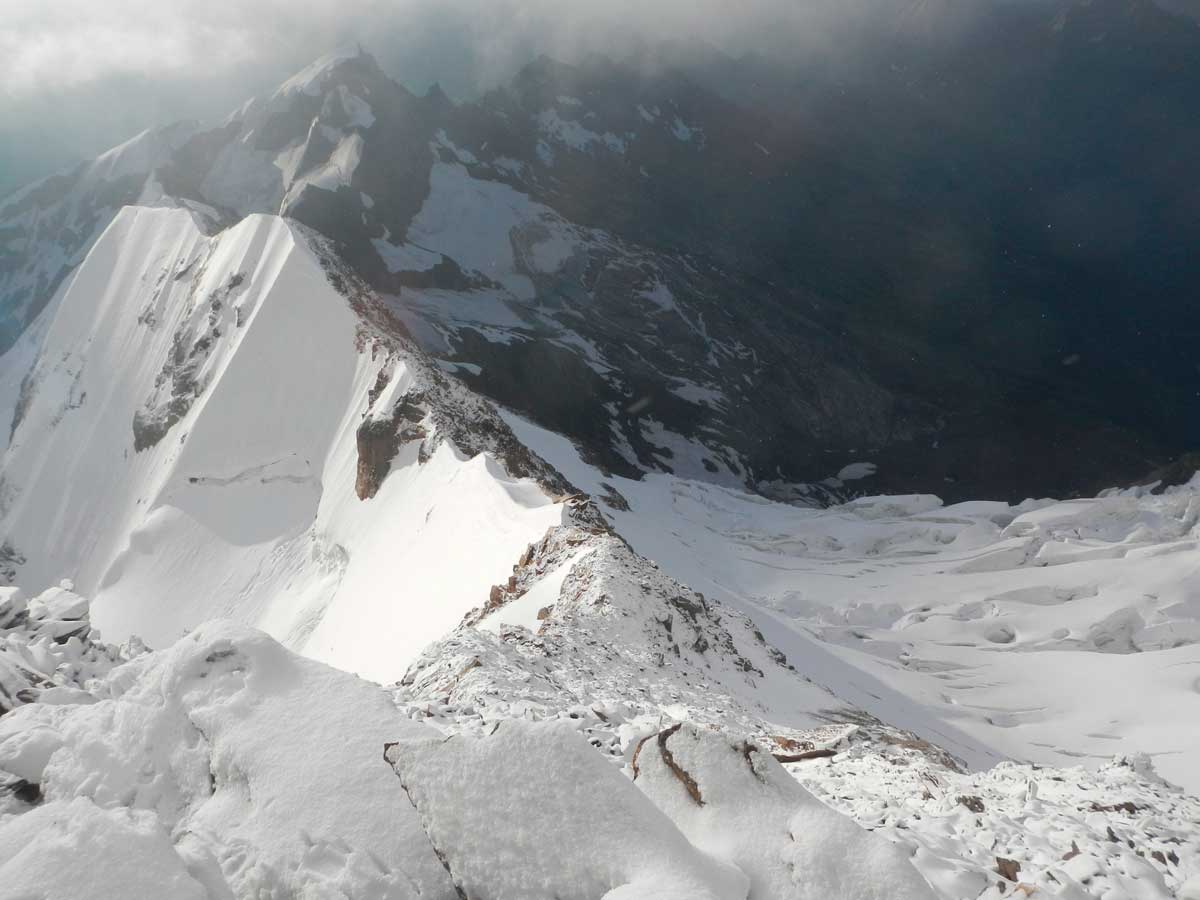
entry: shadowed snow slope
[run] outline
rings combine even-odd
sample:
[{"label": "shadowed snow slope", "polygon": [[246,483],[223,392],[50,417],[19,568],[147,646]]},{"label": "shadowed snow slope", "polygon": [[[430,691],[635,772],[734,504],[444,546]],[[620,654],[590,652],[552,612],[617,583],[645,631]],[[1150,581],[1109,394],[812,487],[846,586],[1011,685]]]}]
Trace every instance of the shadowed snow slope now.
[{"label": "shadowed snow slope", "polygon": [[[396,440],[381,457],[375,498],[361,501],[356,494],[363,416],[386,403],[400,403],[420,386],[420,372],[367,328],[346,297],[334,290],[317,255],[295,227],[274,216],[251,216],[216,237],[205,237],[185,210],[127,208],[119,214],[48,309],[36,362],[4,396],[14,428],[4,459],[0,530],[7,538],[24,586],[40,588],[67,576],[95,599],[94,619],[111,637],[139,634],[159,646],[217,615],[260,625],[293,647],[376,679],[397,678],[417,652],[485,598],[490,581],[533,539],[563,519],[561,511],[534,482],[513,480],[483,456],[467,459],[416,412],[420,440]],[[22,344],[3,360],[5,386],[31,354]]]}]

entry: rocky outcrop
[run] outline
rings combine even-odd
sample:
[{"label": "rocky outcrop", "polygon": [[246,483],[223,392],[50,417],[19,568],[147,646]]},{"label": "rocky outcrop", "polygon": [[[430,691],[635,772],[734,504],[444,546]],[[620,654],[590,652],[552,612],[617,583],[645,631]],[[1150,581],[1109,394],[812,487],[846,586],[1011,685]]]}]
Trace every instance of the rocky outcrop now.
[{"label": "rocky outcrop", "polygon": [[424,440],[428,434],[422,424],[429,411],[422,405],[423,395],[417,391],[404,396],[396,402],[389,415],[382,417],[369,417],[362,422],[356,433],[358,458],[355,491],[360,500],[370,499],[375,496],[391,468],[392,461],[403,444]]},{"label": "rocky outcrop", "polygon": [[157,445],[174,426],[185,417],[208,384],[207,372],[210,359],[228,344],[230,334],[242,326],[246,312],[235,300],[249,287],[243,273],[235,272],[218,288],[206,294],[200,290],[205,267],[205,261],[193,260],[161,271],[154,299],[138,317],[138,324],[152,330],[160,325],[156,309],[163,295],[162,288],[167,279],[178,282],[190,277],[192,286],[187,299],[187,316],[173,336],[171,349],[155,381],[154,392],[133,415],[132,426],[135,452],[141,452]]},{"label": "rocky outcrop", "polygon": [[[384,358],[376,382],[368,395],[368,418],[376,415],[373,410],[399,366],[411,383],[404,396],[413,397],[427,413],[420,426],[426,431],[419,458],[428,456],[445,439],[470,458],[485,452],[499,461],[510,476],[535,480],[548,496],[557,499],[577,498],[569,504],[572,521],[584,527],[607,531],[610,527],[594,503],[557,470],[519,440],[492,403],[472,391],[459,380],[445,373],[415,342],[410,333],[385,300],[340,256],[332,242],[313,230],[297,225],[316,254],[331,286],[340,293],[359,316],[358,350]],[[373,448],[368,451],[371,473],[355,480],[368,488],[377,479],[380,485],[387,470],[376,470],[377,459],[395,459],[385,430],[371,425],[365,439]]]},{"label": "rocky outcrop", "polygon": [[[484,605],[468,614],[460,628],[425,650],[398,685],[397,700],[420,709],[439,707],[506,710],[516,696],[524,707],[544,716],[569,715],[595,731],[596,746],[612,748],[612,732],[619,722],[645,715],[652,720],[686,706],[693,721],[759,735],[770,747],[799,736],[794,716],[782,724],[771,724],[774,713],[761,705],[776,690],[806,697],[811,709],[826,708],[837,704],[829,692],[800,675],[745,616],[678,583],[608,530],[574,524],[555,527],[523,553],[507,579],[493,586]],[[804,721],[808,728],[824,723],[815,717]]]}]

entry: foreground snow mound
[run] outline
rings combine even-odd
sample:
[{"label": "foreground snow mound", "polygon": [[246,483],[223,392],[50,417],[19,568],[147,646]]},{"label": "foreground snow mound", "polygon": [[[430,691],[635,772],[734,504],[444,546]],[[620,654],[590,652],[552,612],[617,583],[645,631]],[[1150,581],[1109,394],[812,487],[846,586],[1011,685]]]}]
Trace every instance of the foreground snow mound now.
[{"label": "foreground snow mound", "polygon": [[570,728],[550,723],[527,723],[515,720],[501,723],[492,735],[403,741],[389,745],[387,754],[433,845],[462,896],[486,900],[595,900],[599,898],[674,898],[694,900],[741,900],[747,896],[747,880],[739,870],[700,853],[636,787]]},{"label": "foreground snow mound", "polygon": [[797,783],[770,754],[749,741],[735,741],[723,733],[677,725],[642,740],[632,761],[637,785],[663,810],[695,845],[715,857],[735,864],[751,878],[750,898],[765,900],[927,900],[935,895],[898,846],[857,826],[854,822],[820,802]]},{"label": "foreground snow mound", "polygon": [[[273,896],[410,898],[454,896],[445,873],[432,852],[416,818],[379,756],[384,739],[426,731],[401,717],[382,690],[355,677],[294,655],[265,635],[237,624],[216,622],[204,626],[168,650],[142,656],[113,671],[85,705],[55,706],[40,703],[21,707],[0,720],[0,777],[35,787],[16,796],[0,794],[0,874],[20,869],[22,882],[0,878],[0,896],[10,884],[69,884],[124,885],[124,892],[96,896],[264,897]],[[154,890],[138,890],[143,876],[156,884]],[[101,852],[106,844],[129,848],[121,853]],[[31,802],[42,806],[20,815]]]},{"label": "foreground snow mound", "polygon": [[90,900],[128,900],[135,897],[168,897],[174,900],[209,900],[229,894],[209,893],[203,884],[188,872],[182,856],[176,852],[167,833],[152,813],[121,808],[103,809],[82,796],[68,802],[49,803],[21,817],[0,824],[0,897],[46,900],[75,900],[84,895]]},{"label": "foreground snow mound", "polygon": [[[14,647],[46,654],[50,684],[22,694],[22,705],[0,716],[0,900],[155,897],[202,898],[384,898],[685,898],[895,900],[1055,896],[1070,900],[1196,899],[1200,876],[1200,805],[1155,776],[1147,760],[1128,757],[1093,772],[1009,764],[970,774],[923,741],[871,721],[744,740],[717,721],[664,727],[670,707],[609,698],[622,677],[637,686],[638,659],[582,655],[581,647],[621,637],[587,618],[631,619],[602,545],[564,577],[565,591],[555,605],[563,620],[539,636],[518,626],[508,644],[524,648],[505,670],[500,649],[461,676],[480,706],[410,703],[401,712],[385,689],[291,653],[263,633],[229,622],[211,622],[167,649],[125,658],[95,642],[82,598],[61,588],[26,603],[14,589],[5,593],[4,661]],[[722,658],[710,646],[687,668],[663,668],[647,680],[656,691],[677,684],[680,715],[704,693],[691,683],[707,658],[713,670],[707,716],[718,709]],[[550,538],[542,556],[535,547],[515,581],[537,591],[537,566],[570,545]],[[715,604],[668,634],[707,633],[723,610]],[[539,654],[547,667],[561,658],[563,683],[555,694],[552,668],[533,668]],[[655,578],[647,575],[649,610],[659,611]],[[578,616],[574,641],[553,632]],[[771,757],[786,742],[786,771]],[[757,691],[770,679],[745,672]],[[482,625],[463,629],[497,641]]]}]

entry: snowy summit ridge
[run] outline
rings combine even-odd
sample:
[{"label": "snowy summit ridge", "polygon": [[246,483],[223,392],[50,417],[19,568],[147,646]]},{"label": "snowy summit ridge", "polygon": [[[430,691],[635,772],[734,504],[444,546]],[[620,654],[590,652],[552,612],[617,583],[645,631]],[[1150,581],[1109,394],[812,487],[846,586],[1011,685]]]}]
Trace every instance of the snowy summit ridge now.
[{"label": "snowy summit ridge", "polygon": [[[571,220],[559,188],[573,167],[621,165],[641,152],[718,153],[722,137],[692,97],[645,96],[627,110],[587,116],[585,91],[546,96],[553,63],[531,68],[496,104],[533,132],[397,87],[358,46],[334,52],[209,132],[195,125],[144,134],[77,173],[15,195],[0,210],[22,248],[0,271],[0,290],[19,334],[0,367],[0,781],[0,898],[555,898],[772,900],[1042,897],[1200,899],[1200,541],[1200,478],[1110,491],[1089,499],[945,502],[929,494],[845,497],[848,487],[875,477],[874,463],[849,459],[822,483],[774,485],[803,506],[746,491],[753,460],[723,429],[757,416],[704,371],[755,372],[767,362],[694,299],[727,276],[608,228]],[[641,344],[677,338],[681,357],[653,374],[629,364]],[[880,400],[874,386],[835,366],[842,395]],[[603,415],[572,417],[559,401],[573,392],[597,399]],[[675,430],[699,408],[717,416],[695,432]]]}]

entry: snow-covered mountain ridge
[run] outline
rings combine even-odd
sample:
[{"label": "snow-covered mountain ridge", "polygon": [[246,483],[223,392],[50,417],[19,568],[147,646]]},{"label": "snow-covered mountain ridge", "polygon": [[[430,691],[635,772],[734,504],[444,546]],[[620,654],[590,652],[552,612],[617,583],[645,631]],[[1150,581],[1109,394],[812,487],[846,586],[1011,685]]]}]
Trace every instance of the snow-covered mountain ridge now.
[{"label": "snow-covered mountain ridge", "polygon": [[[189,212],[127,208],[115,220],[50,308],[41,352],[31,371],[4,373],[14,425],[4,464],[4,524],[23,584],[51,584],[67,573],[94,601],[103,628],[161,643],[213,616],[235,614],[323,657],[386,680],[402,675],[405,658],[452,626],[490,587],[490,579],[546,528],[562,521],[563,509],[531,481],[510,480],[482,455],[468,462],[437,426],[433,398],[446,376],[387,345],[331,286],[316,252],[281,218],[253,217],[211,239],[203,236]],[[369,502],[354,493],[372,418],[419,393],[423,438],[402,441],[377,462],[396,471]],[[407,612],[391,627],[360,613],[379,589],[394,580],[376,567],[404,569],[406,583],[431,626],[424,632]],[[154,596],[171,585],[182,590],[168,609],[154,609]],[[357,598],[344,616],[332,607],[338,595]],[[458,535],[486,534],[488,539],[464,544]],[[401,615],[389,604],[380,604],[379,616]]]},{"label": "snow-covered mountain ridge", "polygon": [[[42,283],[47,303],[0,364],[0,576],[14,587],[0,589],[0,897],[198,897],[732,897],[1200,897],[1200,583],[1200,481],[1114,490],[1089,500],[944,503],[933,495],[867,496],[821,509],[779,503],[741,489],[736,453],[716,456],[626,405],[584,420],[629,455],[628,468],[476,393],[478,364],[449,348],[466,334],[487,334],[488,353],[546,353],[519,389],[585,390],[574,364],[550,364],[567,345],[612,386],[629,374],[584,335],[626,335],[651,306],[659,341],[683,328],[706,364],[764,366],[674,294],[693,262],[573,222],[546,203],[553,185],[480,133],[412,128],[410,153],[373,159],[366,131],[437,121],[442,100],[390,92],[357,50],[311,68],[211,132],[135,141],[94,169],[79,191],[49,182],[4,209],[64,253],[30,253],[19,290]],[[718,133],[652,102],[628,116],[654,128],[639,136],[586,116],[578,96],[543,98],[535,69],[509,111],[538,98],[538,163],[548,170],[626,158],[640,140],[713,148]],[[750,443],[756,419],[692,379],[674,397],[725,411]],[[545,299],[575,279],[608,284],[601,294]],[[420,192],[388,191],[410,164],[429,175]],[[820,489],[828,501],[870,467],[859,463]],[[54,212],[23,198],[64,188]],[[583,332],[558,326],[595,315]]]},{"label": "snow-covered mountain ridge", "polygon": [[[623,479],[591,465],[571,442],[481,400],[422,353],[393,312],[315,233],[284,218],[257,215],[209,236],[190,210],[126,207],[114,220],[20,344],[0,361],[0,389],[13,423],[4,458],[3,530],[8,579],[42,594],[3,596],[0,676],[6,712],[1,720],[0,883],[64,898],[86,876],[96,897],[172,891],[175,896],[562,896],[877,897],[1026,895],[1194,897],[1198,862],[1195,800],[1157,781],[1144,762],[1094,772],[1104,760],[1148,754],[1160,774],[1195,791],[1197,674],[1196,550],[1200,485],[1123,491],[1089,501],[943,504],[932,496],[865,498],[827,510],[796,507],[668,474]],[[488,883],[483,848],[532,860],[536,847],[557,849]],[[538,791],[510,793],[538,776],[546,798],[578,796],[549,826]],[[889,841],[860,831],[800,790],[794,778]],[[141,860],[137,876],[107,865],[108,847]],[[624,815],[631,831],[594,834],[590,822]],[[141,634],[156,651],[100,643]],[[862,853],[858,869],[830,868],[845,852]],[[319,663],[395,684],[385,690]],[[500,836],[512,815],[531,829]],[[56,584],[65,576],[92,604]]]},{"label": "snow-covered mountain ridge", "polygon": [[[577,442],[602,468],[627,475],[650,470],[824,502],[861,493],[931,491],[958,499],[1042,492],[1063,495],[1136,480],[1189,447],[1184,436],[1141,433],[1114,410],[1092,410],[1091,397],[1140,381],[1142,370],[1121,379],[1123,359],[1109,359],[1047,298],[1064,294],[1011,263],[1019,255],[989,234],[973,235],[979,215],[959,223],[960,201],[945,197],[949,219],[887,205],[904,178],[887,169],[872,182],[823,142],[822,127],[842,127],[848,110],[836,104],[793,113],[769,94],[742,106],[670,69],[652,76],[602,60],[579,68],[537,59],[507,85],[474,102],[455,104],[437,89],[419,97],[390,79],[367,53],[353,46],[319,61],[275,90],[247,102],[216,127],[190,123],[145,133],[93,162],[0,200],[0,349],[29,324],[123,204],[180,206],[195,211],[211,233],[255,214],[286,215],[328,237],[345,263],[390,304],[424,349],[455,370],[474,390]],[[1022,461],[1030,436],[1019,428],[1019,416],[1034,415],[1046,464],[1031,473]],[[935,159],[918,165],[918,173],[958,164]],[[1176,395],[1175,380],[1158,379],[1164,398]],[[1064,363],[1076,342],[1086,365]],[[1004,295],[1003,317],[985,298]],[[1008,227],[1027,238],[1023,219]],[[1011,318],[1014,335],[997,333]],[[1034,382],[1048,389],[1027,397]]]}]

